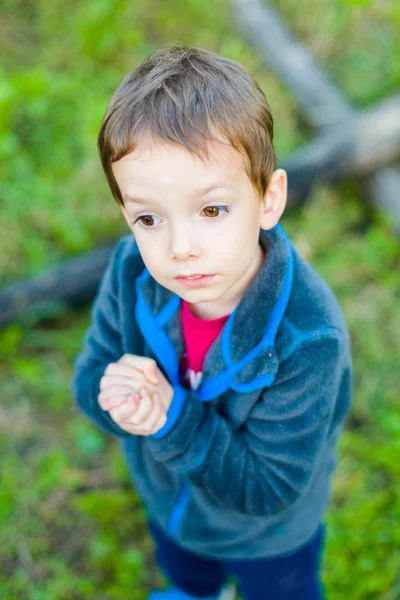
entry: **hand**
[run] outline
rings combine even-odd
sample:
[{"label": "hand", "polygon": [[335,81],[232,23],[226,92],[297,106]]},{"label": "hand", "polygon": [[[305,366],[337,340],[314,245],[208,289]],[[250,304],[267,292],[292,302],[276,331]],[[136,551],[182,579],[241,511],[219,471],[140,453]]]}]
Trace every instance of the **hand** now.
[{"label": "hand", "polygon": [[130,401],[131,396],[128,396],[126,402],[116,408],[109,411],[112,418],[122,429],[133,435],[150,435],[160,430],[165,424],[167,420],[167,415],[162,405],[160,396],[157,392],[151,395],[148,388],[141,388],[140,393],[139,406],[137,409],[137,401]]},{"label": "hand", "polygon": [[155,361],[146,357],[127,354],[123,356],[115,363],[110,363],[106,368],[100,382],[100,392],[98,396],[98,402],[103,410],[110,410],[120,405],[126,401],[127,394],[136,395],[136,400],[140,399],[137,394],[140,388],[146,385],[150,388],[150,393],[157,391],[158,375],[158,369]]},{"label": "hand", "polygon": [[[120,427],[134,434],[148,435],[157,431],[162,427],[166,420],[166,415],[173,397],[173,388],[158,368],[155,361],[146,357],[126,354],[116,363],[109,364],[100,382],[101,391],[98,397],[99,404],[104,410],[108,410],[113,420],[117,422]],[[143,384],[147,386],[148,392],[144,391]]]}]

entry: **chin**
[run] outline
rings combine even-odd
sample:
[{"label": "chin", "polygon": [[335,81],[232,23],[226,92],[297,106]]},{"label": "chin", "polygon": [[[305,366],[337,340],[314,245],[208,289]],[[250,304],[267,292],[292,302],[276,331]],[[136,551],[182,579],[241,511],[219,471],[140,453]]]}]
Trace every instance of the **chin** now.
[{"label": "chin", "polygon": [[194,289],[192,290],[188,290],[184,292],[184,294],[180,293],[181,298],[193,304],[197,304],[205,302],[213,302],[218,301],[220,296],[209,290]]}]

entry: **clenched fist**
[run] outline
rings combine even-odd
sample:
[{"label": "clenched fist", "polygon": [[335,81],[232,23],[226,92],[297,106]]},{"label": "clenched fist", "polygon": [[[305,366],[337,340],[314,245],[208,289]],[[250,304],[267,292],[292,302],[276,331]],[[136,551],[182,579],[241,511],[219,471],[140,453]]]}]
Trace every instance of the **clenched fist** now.
[{"label": "clenched fist", "polygon": [[100,393],[98,397],[99,404],[103,410],[107,410],[112,418],[122,429],[134,435],[149,435],[155,433],[162,428],[166,421],[166,415],[173,397],[173,388],[158,368],[156,362],[152,359],[126,353],[119,361],[108,365],[100,382]]}]

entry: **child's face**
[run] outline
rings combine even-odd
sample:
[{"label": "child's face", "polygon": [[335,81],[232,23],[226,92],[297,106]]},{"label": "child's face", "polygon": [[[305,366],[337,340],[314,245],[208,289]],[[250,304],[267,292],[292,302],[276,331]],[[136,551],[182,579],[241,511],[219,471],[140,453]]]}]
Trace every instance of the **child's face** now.
[{"label": "child's face", "polygon": [[[193,313],[202,318],[215,318],[231,313],[263,264],[264,254],[258,242],[260,228],[270,229],[278,222],[286,203],[286,172],[280,169],[275,171],[269,190],[263,200],[257,196],[245,171],[242,156],[231,147],[220,144],[210,145],[210,161],[204,163],[181,146],[169,144],[143,145],[113,164],[113,171],[127,207],[121,210],[134,235],[143,260],[152,277],[160,284],[189,302]],[[213,276],[189,281],[175,278],[196,274]],[[141,202],[133,202],[139,198]]]}]

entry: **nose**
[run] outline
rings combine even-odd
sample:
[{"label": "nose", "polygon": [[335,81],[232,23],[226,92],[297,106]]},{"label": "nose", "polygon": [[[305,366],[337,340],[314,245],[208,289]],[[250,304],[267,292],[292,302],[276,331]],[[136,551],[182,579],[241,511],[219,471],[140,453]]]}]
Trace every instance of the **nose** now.
[{"label": "nose", "polygon": [[169,250],[170,258],[177,260],[186,260],[192,257],[195,257],[199,255],[199,250],[192,227],[187,222],[182,220],[182,221],[171,226],[170,235]]}]

